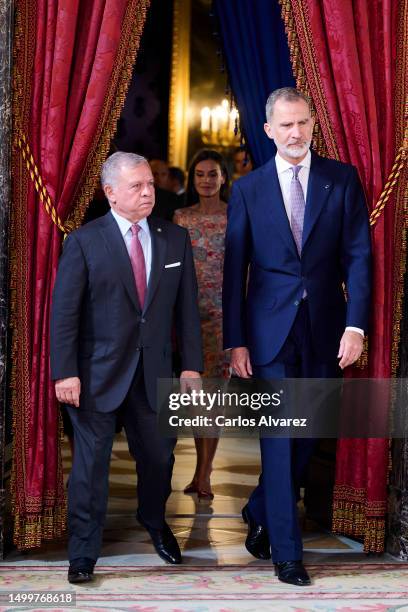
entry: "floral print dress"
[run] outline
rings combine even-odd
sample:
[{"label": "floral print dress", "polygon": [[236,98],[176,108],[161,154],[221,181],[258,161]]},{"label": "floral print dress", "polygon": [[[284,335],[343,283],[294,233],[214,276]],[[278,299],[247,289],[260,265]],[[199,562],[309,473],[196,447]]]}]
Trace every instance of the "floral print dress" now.
[{"label": "floral print dress", "polygon": [[224,241],[227,221],[226,214],[221,213],[207,214],[199,212],[196,205],[188,208],[176,210],[173,222],[188,229],[191,239],[198,284],[198,296],[204,354],[204,376],[216,378],[221,377],[227,377],[229,366],[226,354],[222,349],[222,281],[224,254]]}]

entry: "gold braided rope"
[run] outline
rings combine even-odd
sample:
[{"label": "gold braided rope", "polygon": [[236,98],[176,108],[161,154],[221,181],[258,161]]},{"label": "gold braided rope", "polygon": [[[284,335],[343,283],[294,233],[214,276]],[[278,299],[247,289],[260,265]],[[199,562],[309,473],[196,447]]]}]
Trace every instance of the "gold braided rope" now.
[{"label": "gold braided rope", "polygon": [[370,225],[374,226],[378,220],[384,209],[386,204],[390,197],[407,160],[408,154],[408,123],[405,130],[403,145],[399,149],[393,166],[382,193],[376,205],[370,215]]},{"label": "gold braided rope", "polygon": [[51,218],[53,222],[63,233],[65,238],[67,231],[62,222],[52,202],[46,187],[43,181],[26,138],[24,134],[20,132],[17,138],[17,142],[28,170],[30,176],[41,201],[44,205],[46,211]]}]

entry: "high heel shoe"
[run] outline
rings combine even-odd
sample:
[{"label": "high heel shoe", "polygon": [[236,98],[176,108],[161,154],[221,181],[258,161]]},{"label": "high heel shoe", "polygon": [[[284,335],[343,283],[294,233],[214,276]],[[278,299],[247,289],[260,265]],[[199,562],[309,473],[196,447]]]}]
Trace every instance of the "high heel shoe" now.
[{"label": "high heel shoe", "polygon": [[198,493],[198,489],[196,484],[192,481],[190,484],[185,487],[183,492],[187,495],[189,494],[193,494]]},{"label": "high heel shoe", "polygon": [[202,490],[198,490],[197,492],[199,501],[206,500],[213,500],[214,498],[214,494],[210,491]]}]

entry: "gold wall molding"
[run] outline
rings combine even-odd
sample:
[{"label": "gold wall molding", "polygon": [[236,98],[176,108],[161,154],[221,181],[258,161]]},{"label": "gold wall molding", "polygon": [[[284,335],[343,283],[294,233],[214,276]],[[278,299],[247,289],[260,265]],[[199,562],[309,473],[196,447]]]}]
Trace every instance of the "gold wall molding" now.
[{"label": "gold wall molding", "polygon": [[191,26],[191,0],[174,0],[173,25],[173,37],[170,92],[169,118],[168,160],[170,165],[186,169],[187,157],[188,133],[188,113],[190,93],[190,48]]}]

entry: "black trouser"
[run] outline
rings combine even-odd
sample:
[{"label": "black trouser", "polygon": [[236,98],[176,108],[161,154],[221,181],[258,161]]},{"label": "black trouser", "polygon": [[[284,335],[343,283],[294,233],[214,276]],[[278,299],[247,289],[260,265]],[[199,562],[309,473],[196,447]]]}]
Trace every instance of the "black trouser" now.
[{"label": "black trouser", "polygon": [[102,535],[107,506],[109,485],[109,467],[116,422],[119,413],[126,432],[130,452],[136,462],[138,503],[140,515],[147,525],[153,528],[163,528],[166,502],[171,492],[171,481],[174,458],[173,452],[176,440],[161,437],[158,430],[157,415],[149,406],[144,387],[142,365],[139,364],[133,382],[125,400],[118,410],[106,413],[68,407],[74,431],[74,453],[72,470],[69,478],[68,501],[69,561],[84,558],[96,560],[99,556],[102,540]]}]

